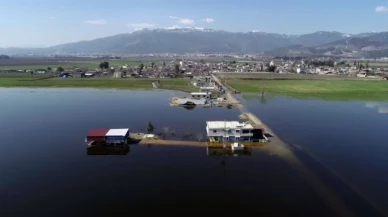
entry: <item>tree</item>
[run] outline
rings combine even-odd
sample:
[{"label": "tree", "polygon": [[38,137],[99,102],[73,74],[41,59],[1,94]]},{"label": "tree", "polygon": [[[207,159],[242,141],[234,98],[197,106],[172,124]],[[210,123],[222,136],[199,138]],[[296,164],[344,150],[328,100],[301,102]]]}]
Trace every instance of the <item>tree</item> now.
[{"label": "tree", "polygon": [[150,121],[149,120],[147,127],[148,128],[146,128],[148,133],[153,133],[154,129],[154,127]]},{"label": "tree", "polygon": [[107,69],[109,68],[109,62],[104,62],[104,68]]},{"label": "tree", "polygon": [[104,63],[102,61],[99,65],[99,67],[102,71],[104,68]]},{"label": "tree", "polygon": [[166,65],[166,63],[164,61],[163,64],[164,68]]},{"label": "tree", "polygon": [[151,62],[151,67],[154,68],[155,64],[154,62]]},{"label": "tree", "polygon": [[200,63],[202,63],[203,65],[204,61],[203,59],[202,59],[200,59]]},{"label": "tree", "polygon": [[101,62],[99,65],[99,68],[101,68],[101,70],[106,69],[110,68],[109,67],[109,62],[103,61],[105,62]]},{"label": "tree", "polygon": [[64,71],[64,68],[60,67],[59,68],[58,66],[57,71],[61,73],[62,72]]},{"label": "tree", "polygon": [[169,127],[164,127],[162,128],[163,132],[163,138],[166,139],[167,134],[168,136],[169,131]]},{"label": "tree", "polygon": [[175,73],[179,73],[180,71],[179,64],[176,64],[175,67]]},{"label": "tree", "polygon": [[144,64],[142,63],[141,63],[139,68],[138,73],[141,73],[144,68]]},{"label": "tree", "polygon": [[269,72],[275,72],[275,71],[277,67],[275,66],[269,66],[268,69]]},{"label": "tree", "polygon": [[263,71],[264,69],[264,65],[262,63],[260,66],[260,71]]},{"label": "tree", "polygon": [[369,67],[369,61],[367,61],[366,65],[366,69],[370,68]]},{"label": "tree", "polygon": [[354,66],[358,65],[357,64],[356,60],[354,63]]},{"label": "tree", "polygon": [[51,67],[47,67],[47,70],[50,71],[53,69]]},{"label": "tree", "polygon": [[201,142],[203,138],[203,134],[198,134],[197,137],[198,141]]}]

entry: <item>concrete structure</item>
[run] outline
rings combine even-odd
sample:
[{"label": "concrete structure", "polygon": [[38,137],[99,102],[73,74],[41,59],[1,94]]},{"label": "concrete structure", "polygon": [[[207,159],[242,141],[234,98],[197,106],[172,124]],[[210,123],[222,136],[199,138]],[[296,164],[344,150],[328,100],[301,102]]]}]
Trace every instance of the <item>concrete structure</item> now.
[{"label": "concrete structure", "polygon": [[207,133],[207,137],[212,140],[213,139],[216,141],[227,141],[231,142],[238,141],[252,141],[254,127],[252,125],[243,123],[239,123],[238,121],[207,121],[206,131]]},{"label": "concrete structure", "polygon": [[191,94],[191,98],[194,99],[210,99],[211,95],[211,93],[207,92],[192,92]]}]

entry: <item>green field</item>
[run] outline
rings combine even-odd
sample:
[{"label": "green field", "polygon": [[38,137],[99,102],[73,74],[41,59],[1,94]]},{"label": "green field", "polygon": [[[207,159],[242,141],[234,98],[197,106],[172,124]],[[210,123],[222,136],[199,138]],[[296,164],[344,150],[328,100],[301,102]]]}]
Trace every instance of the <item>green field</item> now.
[{"label": "green field", "polygon": [[162,89],[178,90],[187,92],[198,91],[194,86],[189,85],[189,80],[185,79],[140,79],[134,78],[120,79],[107,77],[105,78],[53,78],[41,80],[36,80],[37,76],[32,78],[27,76],[23,78],[0,77],[0,87],[75,87],[79,88],[83,87],[94,88],[103,88],[126,89],[152,89],[152,80],[159,80],[161,85]]},{"label": "green field", "polygon": [[[4,65],[0,65],[0,71],[7,69],[24,70],[42,69],[46,69],[49,67],[53,68],[62,67],[67,70],[68,69],[80,68],[95,69],[99,69],[99,64],[104,61],[110,62],[110,66],[116,67],[120,67],[125,65],[132,66],[140,66],[138,65],[143,64],[146,66],[151,66],[151,61],[130,59],[118,59],[116,60],[91,60],[81,61],[83,60],[56,62],[44,64],[35,64],[33,65],[29,64],[25,65],[21,64],[17,65],[8,65],[5,63],[2,64]],[[164,61],[155,61],[153,62],[157,65],[162,65]],[[166,65],[170,62],[166,61]]]},{"label": "green field", "polygon": [[383,80],[375,81],[356,81],[334,80],[329,81],[327,80],[229,80],[227,83],[243,93],[258,93],[259,96],[263,91],[266,93],[287,95],[298,98],[318,98],[328,100],[374,100],[379,101],[384,100],[388,100],[388,82]]}]

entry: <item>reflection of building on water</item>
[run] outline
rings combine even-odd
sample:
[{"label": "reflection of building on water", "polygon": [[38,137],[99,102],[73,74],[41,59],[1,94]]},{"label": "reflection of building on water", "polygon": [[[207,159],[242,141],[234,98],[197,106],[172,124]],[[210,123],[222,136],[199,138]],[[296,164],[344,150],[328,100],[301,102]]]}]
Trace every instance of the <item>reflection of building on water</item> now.
[{"label": "reflection of building on water", "polygon": [[233,151],[229,148],[215,148],[207,147],[207,155],[210,156],[251,156],[252,154],[251,149],[246,149],[237,151]]},{"label": "reflection of building on water", "polygon": [[107,146],[95,145],[87,148],[87,155],[127,155],[130,151],[129,145],[113,146]]}]

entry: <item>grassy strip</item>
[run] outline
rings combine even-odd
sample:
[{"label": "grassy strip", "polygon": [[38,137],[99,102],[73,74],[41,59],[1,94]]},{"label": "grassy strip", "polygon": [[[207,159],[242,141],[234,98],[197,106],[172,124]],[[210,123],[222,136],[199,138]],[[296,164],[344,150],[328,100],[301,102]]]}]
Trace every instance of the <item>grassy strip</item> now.
[{"label": "grassy strip", "polygon": [[[94,88],[104,88],[127,89],[151,89],[153,79],[139,79],[129,78],[125,79],[105,78],[70,78],[66,79],[62,78],[57,78],[41,80],[32,80],[35,78],[0,78],[0,87],[75,87],[79,88],[83,87]],[[164,89],[180,90],[181,91],[190,92],[198,89],[188,84],[190,82],[185,79],[157,79],[160,80],[161,86]]]},{"label": "grassy strip", "polygon": [[334,81],[320,80],[249,80],[228,80],[228,84],[242,92],[251,93],[261,93],[263,90],[265,93],[280,94],[286,95],[301,99],[316,98],[327,100],[360,100],[371,101],[369,100],[377,101],[388,100],[388,82],[383,80],[375,81],[348,81],[336,80]]}]

